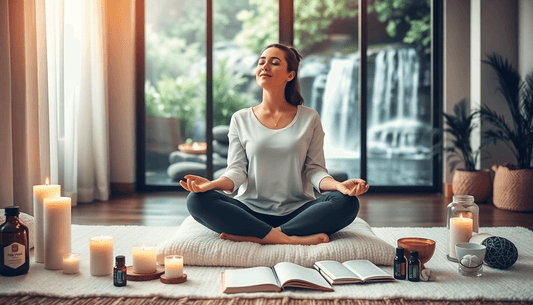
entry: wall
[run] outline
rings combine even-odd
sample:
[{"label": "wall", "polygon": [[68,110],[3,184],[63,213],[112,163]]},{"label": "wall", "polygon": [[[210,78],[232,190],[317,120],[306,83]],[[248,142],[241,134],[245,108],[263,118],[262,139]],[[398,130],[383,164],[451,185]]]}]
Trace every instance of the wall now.
[{"label": "wall", "polygon": [[518,48],[519,65],[518,69],[522,77],[525,78],[526,75],[533,72],[533,0],[520,0],[518,6],[519,15],[518,18],[519,22],[518,29],[518,34],[519,50]]},{"label": "wall", "polygon": [[[497,53],[516,67],[518,62],[518,0],[471,0],[471,102],[475,105],[486,106],[509,119],[510,114],[504,98],[497,90],[498,86],[497,75],[490,66],[480,62],[487,59],[487,54]],[[495,164],[516,163],[516,159],[508,146],[503,143],[491,146],[481,154],[481,159],[478,164],[482,168],[490,168]],[[476,137],[473,143],[475,148],[480,141],[482,131],[488,126],[482,124],[481,128],[476,129]],[[512,125],[511,120],[506,121]]]},{"label": "wall", "polygon": [[[452,113],[454,105],[461,100],[470,96],[470,2],[463,0],[446,0],[444,3],[444,18],[443,22],[444,28],[444,70],[444,84],[443,109],[445,113]],[[453,175],[446,164],[446,159],[443,157],[443,182],[451,182]]]},{"label": "wall", "polygon": [[135,182],[136,155],[135,126],[135,73],[134,50],[134,16],[135,0],[107,0],[106,4],[107,36],[108,70],[109,125],[111,180],[112,185],[129,185],[132,189]]}]

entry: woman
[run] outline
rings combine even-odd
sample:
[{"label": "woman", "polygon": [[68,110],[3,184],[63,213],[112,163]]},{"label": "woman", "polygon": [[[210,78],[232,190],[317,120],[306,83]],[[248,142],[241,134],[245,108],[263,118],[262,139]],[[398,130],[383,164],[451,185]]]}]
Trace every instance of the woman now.
[{"label": "woman", "polygon": [[[264,244],[300,244],[309,245],[329,242],[328,235],[337,232],[352,222],[357,215],[359,208],[358,196],[365,193],[369,187],[363,179],[353,179],[340,183],[327,174],[323,149],[324,134],[318,113],[313,109],[303,106],[303,98],[299,91],[297,74],[301,55],[294,48],[279,44],[266,46],[260,56],[256,70],[256,81],[263,89],[263,99],[259,105],[238,111],[232,116],[229,133],[228,167],[221,177],[213,181],[194,175],[185,175],[185,181],[180,181],[181,186],[191,192],[187,199],[188,211],[198,222],[220,234],[220,238],[235,241],[249,241]],[[238,194],[233,198],[215,190],[231,193],[238,189]],[[331,191],[315,199],[313,187],[321,193]]]}]

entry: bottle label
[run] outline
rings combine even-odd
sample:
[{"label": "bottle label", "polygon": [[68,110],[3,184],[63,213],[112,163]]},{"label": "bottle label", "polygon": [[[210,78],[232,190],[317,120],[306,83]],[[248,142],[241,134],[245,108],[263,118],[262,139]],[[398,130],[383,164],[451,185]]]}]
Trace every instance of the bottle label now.
[{"label": "bottle label", "polygon": [[117,283],[123,283],[124,281],[124,273],[122,271],[118,270],[116,272],[116,279]]},{"label": "bottle label", "polygon": [[403,262],[394,262],[394,275],[397,277],[405,277],[405,263]]},{"label": "bottle label", "polygon": [[4,265],[11,268],[16,269],[24,264],[26,259],[25,254],[25,246],[19,243],[15,242],[10,245],[4,247]]}]

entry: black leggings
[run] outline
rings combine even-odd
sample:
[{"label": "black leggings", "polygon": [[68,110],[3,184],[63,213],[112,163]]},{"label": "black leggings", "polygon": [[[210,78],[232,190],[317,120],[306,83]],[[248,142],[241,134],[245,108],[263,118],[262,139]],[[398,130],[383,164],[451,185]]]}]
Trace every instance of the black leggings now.
[{"label": "black leggings", "polygon": [[356,196],[348,196],[336,191],[324,194],[320,197],[307,203],[290,214],[283,216],[276,216],[259,213],[253,211],[240,201],[217,191],[209,191],[201,193],[192,192],[188,195],[187,202],[188,209],[193,218],[208,228],[218,233],[224,232],[230,234],[242,236],[252,236],[262,239],[275,227],[280,227],[282,232],[289,236],[305,236],[320,233],[333,234],[350,224],[356,217],[359,210],[359,202]]}]

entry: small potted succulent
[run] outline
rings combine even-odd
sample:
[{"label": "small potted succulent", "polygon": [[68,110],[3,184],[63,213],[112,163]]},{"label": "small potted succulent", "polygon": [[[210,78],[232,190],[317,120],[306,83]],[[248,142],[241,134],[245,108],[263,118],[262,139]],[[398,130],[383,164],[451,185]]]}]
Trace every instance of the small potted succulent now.
[{"label": "small potted succulent", "polygon": [[483,62],[489,65],[496,71],[499,84],[498,90],[504,97],[511,114],[512,125],[507,122],[505,118],[486,106],[480,110],[481,118],[490,128],[484,132],[484,137],[493,143],[502,142],[510,147],[516,158],[518,164],[495,165],[491,168],[495,171],[493,202],[496,207],[503,209],[517,211],[533,211],[533,169],[532,165],[533,153],[533,72],[527,75],[523,81],[517,70],[506,60],[497,54],[492,54]]},{"label": "small potted succulent", "polygon": [[[471,143],[471,136],[472,132],[477,126],[475,119],[480,113],[476,111],[468,112],[468,99],[463,99],[453,107],[453,114],[443,114],[446,126],[444,132],[452,136],[448,141],[450,145],[445,145],[444,150],[447,154],[447,161],[449,164],[451,173],[455,169],[452,181],[452,189],[454,195],[473,195],[476,202],[483,202],[487,201],[492,193],[492,181],[489,169],[476,170],[476,162],[485,144],[482,143],[479,148],[473,149]],[[462,163],[465,168],[455,168]]]}]

